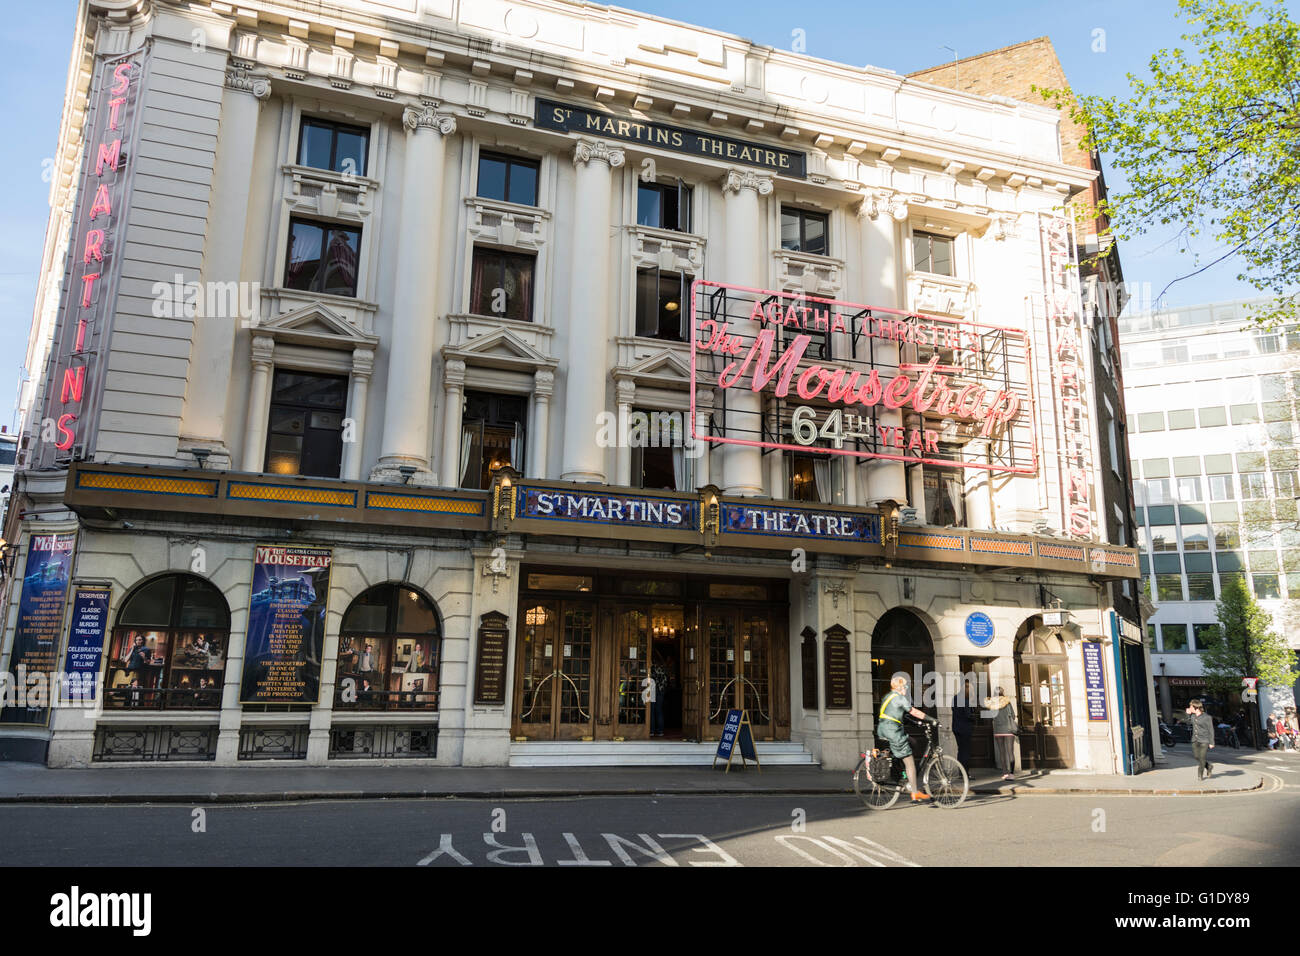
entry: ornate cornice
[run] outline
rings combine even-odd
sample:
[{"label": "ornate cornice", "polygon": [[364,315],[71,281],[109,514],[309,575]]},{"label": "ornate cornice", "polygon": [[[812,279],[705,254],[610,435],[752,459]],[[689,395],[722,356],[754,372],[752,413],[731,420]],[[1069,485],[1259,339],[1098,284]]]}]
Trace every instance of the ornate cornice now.
[{"label": "ornate cornice", "polygon": [[625,161],[624,151],[620,148],[612,146],[603,141],[578,140],[574,150],[573,159],[575,165],[588,165],[594,158],[607,162],[611,169],[623,166]]},{"label": "ornate cornice", "polygon": [[725,195],[731,192],[739,193],[743,188],[753,188],[758,195],[763,196],[771,194],[774,188],[772,178],[768,176],[764,176],[747,169],[732,168],[727,170],[722,181],[722,190]]},{"label": "ornate cornice", "polygon": [[449,115],[437,113],[431,104],[424,104],[418,107],[407,107],[403,112],[402,121],[405,128],[409,131],[413,132],[419,129],[429,129],[438,132],[445,137],[454,134],[457,128],[456,117]]}]

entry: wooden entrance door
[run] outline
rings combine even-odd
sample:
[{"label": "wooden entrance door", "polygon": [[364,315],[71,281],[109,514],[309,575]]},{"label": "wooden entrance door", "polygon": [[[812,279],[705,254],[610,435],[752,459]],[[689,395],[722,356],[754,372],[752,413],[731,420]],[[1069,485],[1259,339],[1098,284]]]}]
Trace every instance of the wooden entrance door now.
[{"label": "wooden entrance door", "polygon": [[641,740],[649,738],[649,708],[642,700],[641,682],[650,664],[650,617],[645,608],[623,606],[611,610],[608,618],[612,623],[612,635],[608,642],[611,649],[609,665],[605,671],[604,682],[609,699],[608,710],[611,715],[611,737],[629,740]]},{"label": "wooden entrance door", "polygon": [[1017,678],[1017,699],[1020,727],[1019,739],[1022,766],[1033,769],[1063,769],[1073,766],[1072,732],[1068,688],[1068,664],[1060,638],[1050,633],[1036,632],[1023,639],[1015,659]]},{"label": "wooden entrance door", "polygon": [[782,668],[773,665],[783,636],[776,633],[770,612],[765,608],[707,607],[700,611],[700,641],[707,670],[703,676],[705,685],[705,728],[707,737],[717,737],[721,732],[728,710],[738,708],[747,710],[755,739],[773,738],[778,722],[773,692],[784,691]]},{"label": "wooden entrance door", "polygon": [[524,602],[517,658],[514,735],[535,739],[578,739],[592,736],[594,732],[592,687],[596,616],[593,602],[546,599]]}]

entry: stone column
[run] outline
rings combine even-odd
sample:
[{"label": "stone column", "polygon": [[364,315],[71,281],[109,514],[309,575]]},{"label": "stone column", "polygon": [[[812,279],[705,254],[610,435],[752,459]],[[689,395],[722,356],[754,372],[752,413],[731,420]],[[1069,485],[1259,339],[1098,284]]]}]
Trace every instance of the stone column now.
[{"label": "stone column", "polygon": [[[267,78],[255,76],[244,66],[232,64],[226,74],[217,149],[212,178],[212,195],[220,200],[210,205],[201,276],[205,289],[211,283],[243,283],[242,260],[250,194],[251,177],[260,108],[272,92]],[[233,464],[234,453],[226,441],[234,442],[238,431],[228,427],[227,411],[237,331],[255,325],[260,315],[261,301],[251,301],[250,315],[196,315],[193,327],[191,357],[181,431],[183,447],[198,443],[212,449],[211,467],[224,468]],[[232,300],[237,303],[249,302],[241,284]]]},{"label": "stone column", "polygon": [[[697,389],[696,396],[695,431],[698,436],[708,435],[710,412],[715,398],[712,389]],[[712,445],[701,437],[696,440],[698,457],[694,459],[694,472],[696,489],[710,484],[710,457]]]},{"label": "stone column", "polygon": [[369,382],[373,371],[374,350],[365,348],[358,348],[353,350],[353,363],[351,375],[351,397],[348,417],[352,423],[351,429],[345,428],[343,452],[342,476],[345,480],[358,481],[360,477],[364,438],[364,431]]},{"label": "stone column", "polygon": [[[725,232],[722,279],[726,283],[762,289],[766,285],[761,253],[765,245],[760,212],[759,196],[767,196],[773,192],[772,179],[752,171],[732,168],[727,171],[722,184],[725,209]],[[722,468],[725,494],[741,496],[759,496],[763,494],[762,457],[760,448],[744,445],[724,445]],[[727,430],[730,435],[756,439],[761,438],[762,397],[751,391],[733,387],[727,394]],[[779,489],[773,489],[773,494],[780,495]]]},{"label": "stone column", "polygon": [[611,309],[609,303],[611,206],[611,171],[625,164],[624,151],[603,141],[580,140],[574,149],[575,185],[573,202],[574,230],[571,255],[569,328],[567,335],[564,433],[561,478],[567,481],[604,483],[606,479],[604,450],[596,444],[596,415],[605,408],[605,354],[608,344]]},{"label": "stone column", "polygon": [[252,343],[252,372],[250,384],[248,414],[245,431],[245,443],[243,451],[243,471],[261,473],[265,463],[265,447],[268,424],[268,396],[273,365],[274,340],[268,336],[255,336]]},{"label": "stone column", "polygon": [[635,399],[635,381],[626,377],[621,377],[616,382],[616,404],[618,431],[616,438],[616,467],[615,484],[622,487],[629,487],[632,481],[631,468],[631,449],[625,427],[630,431],[630,417]]},{"label": "stone column", "polygon": [[534,373],[533,430],[528,438],[530,465],[527,475],[544,480],[550,478],[549,463],[549,407],[554,389],[554,373],[546,368]]},{"label": "stone column", "polygon": [[[899,250],[901,239],[897,223],[906,217],[906,206],[882,191],[865,198],[858,208],[858,219],[861,231],[863,290],[864,300],[867,304],[896,309],[903,307],[899,284]],[[904,465],[900,462],[877,461],[867,466],[867,504],[873,504],[889,498],[904,504],[908,500]],[[899,346],[884,340],[875,340],[875,351],[878,361],[887,365],[898,361]],[[903,421],[902,412],[882,407],[878,408],[880,425],[900,427]]]},{"label": "stone column", "polygon": [[435,309],[435,291],[439,270],[439,234],[444,211],[442,197],[446,138],[456,131],[456,118],[437,114],[431,105],[407,108],[403,114],[406,142],[400,201],[401,214],[396,245],[396,286],[393,304],[393,326],[390,340],[381,455],[371,480],[398,480],[400,465],[416,466],[411,484],[431,484],[429,453],[430,394],[438,325]]},{"label": "stone column", "polygon": [[442,453],[440,457],[440,483],[443,488],[459,488],[462,464],[460,460],[460,452],[464,405],[465,363],[458,359],[449,359],[444,366],[444,389],[445,393]]}]

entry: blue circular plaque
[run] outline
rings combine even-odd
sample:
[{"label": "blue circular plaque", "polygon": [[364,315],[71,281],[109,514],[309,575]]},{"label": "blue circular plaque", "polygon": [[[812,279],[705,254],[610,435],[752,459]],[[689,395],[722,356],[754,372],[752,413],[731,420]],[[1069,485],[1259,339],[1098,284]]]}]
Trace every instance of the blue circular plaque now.
[{"label": "blue circular plaque", "polygon": [[965,620],[965,632],[968,639],[974,646],[983,648],[988,646],[994,638],[994,626],[990,617],[982,612],[972,612]]}]

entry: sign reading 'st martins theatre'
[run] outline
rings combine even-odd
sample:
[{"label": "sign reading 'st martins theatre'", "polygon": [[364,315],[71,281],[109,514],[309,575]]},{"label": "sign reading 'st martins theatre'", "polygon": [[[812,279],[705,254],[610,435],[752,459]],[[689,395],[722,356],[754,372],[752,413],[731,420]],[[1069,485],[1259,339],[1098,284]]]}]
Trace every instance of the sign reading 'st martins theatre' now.
[{"label": "sign reading 'st martins theatre'", "polygon": [[538,98],[535,107],[535,125],[539,128],[622,140],[688,154],[762,168],[780,175],[802,179],[806,177],[806,154],[764,144],[748,142],[683,128],[629,118]]},{"label": "sign reading 'st martins theatre'", "polygon": [[121,262],[121,240],[128,202],[128,164],[133,162],[144,61],[142,53],[100,60],[85,133],[85,144],[68,255],[68,264],[45,386],[43,415],[39,427],[40,440],[35,446],[33,468],[81,458],[91,447],[95,415],[103,382],[101,354],[107,335]]}]

